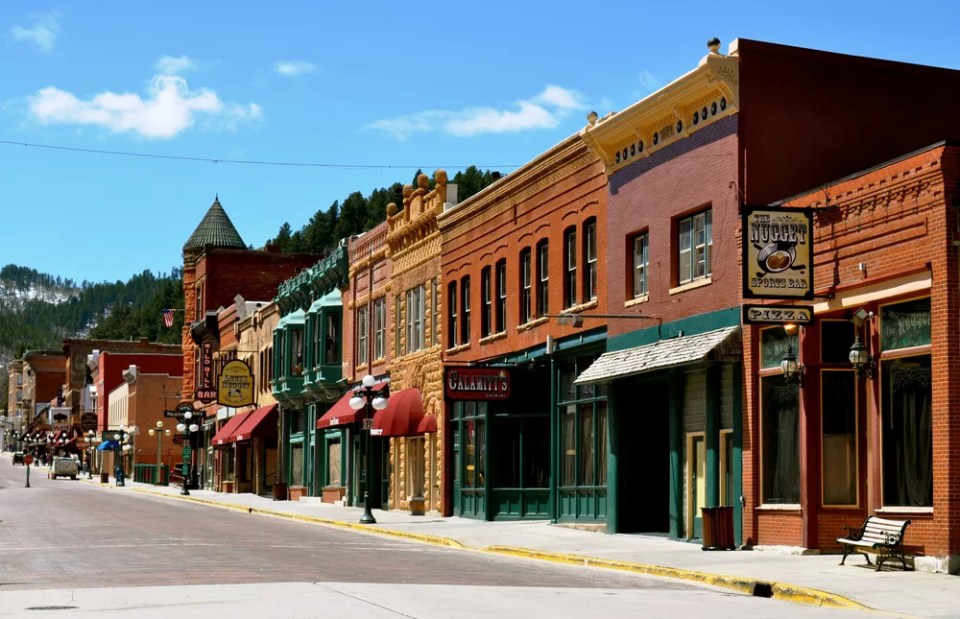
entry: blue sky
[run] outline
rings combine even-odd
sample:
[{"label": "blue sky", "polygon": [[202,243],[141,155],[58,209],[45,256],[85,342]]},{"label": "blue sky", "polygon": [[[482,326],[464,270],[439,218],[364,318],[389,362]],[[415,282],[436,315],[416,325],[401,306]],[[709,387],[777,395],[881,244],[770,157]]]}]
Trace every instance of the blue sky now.
[{"label": "blue sky", "polygon": [[919,5],[882,1],[684,3],[613,0],[604,3],[499,1],[465,3],[194,1],[137,2],[4,0],[0,5],[0,206],[6,226],[0,244],[0,264],[14,263],[80,282],[121,281],[147,269],[160,274],[182,264],[181,248],[217,195],[246,243],[260,248],[286,221],[299,230],[313,214],[350,194],[411,180],[416,169],[455,171],[469,165],[509,172],[581,128],[590,109],[602,114],[625,108],[696,66],[710,37],[720,37],[723,53],[736,37],[959,69],[960,55],[956,33],[960,2],[935,0]]}]

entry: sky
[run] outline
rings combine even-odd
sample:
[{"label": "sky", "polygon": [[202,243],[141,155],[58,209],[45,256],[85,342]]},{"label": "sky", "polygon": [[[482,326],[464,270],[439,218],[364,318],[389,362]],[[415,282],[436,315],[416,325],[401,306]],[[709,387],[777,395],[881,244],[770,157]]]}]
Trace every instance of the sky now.
[{"label": "sky", "polygon": [[736,37],[960,70],[956,26],[960,21],[960,1],[930,0],[921,6],[883,0],[693,3],[612,0],[595,4],[567,1],[399,2],[395,0],[280,2],[233,0],[141,2],[3,0],[0,4],[0,235],[0,265],[15,264],[78,282],[124,281],[147,270],[160,275],[182,266],[182,247],[217,196],[245,243],[259,249],[287,222],[295,230],[351,193],[411,182],[416,171],[446,170],[450,176],[469,165],[509,173],[582,128],[590,110],[602,115],[626,108],[694,68],[707,51],[706,41],[717,36],[723,54]]}]

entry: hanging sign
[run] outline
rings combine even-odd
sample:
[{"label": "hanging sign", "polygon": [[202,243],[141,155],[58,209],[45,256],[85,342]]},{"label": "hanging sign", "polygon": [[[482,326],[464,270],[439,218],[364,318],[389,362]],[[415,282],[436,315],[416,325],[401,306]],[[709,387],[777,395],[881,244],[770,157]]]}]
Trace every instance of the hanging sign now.
[{"label": "hanging sign", "polygon": [[813,299],[813,224],[812,211],[808,209],[765,207],[743,207],[742,233],[743,293],[744,298],[794,299]]},{"label": "hanging sign", "polygon": [[799,324],[806,325],[811,323],[813,318],[813,306],[787,306],[765,305],[745,305],[742,307],[743,313],[743,323],[748,324]]},{"label": "hanging sign", "polygon": [[252,370],[244,361],[234,359],[224,365],[218,377],[218,391],[217,403],[223,406],[236,408],[254,404],[254,395]]}]

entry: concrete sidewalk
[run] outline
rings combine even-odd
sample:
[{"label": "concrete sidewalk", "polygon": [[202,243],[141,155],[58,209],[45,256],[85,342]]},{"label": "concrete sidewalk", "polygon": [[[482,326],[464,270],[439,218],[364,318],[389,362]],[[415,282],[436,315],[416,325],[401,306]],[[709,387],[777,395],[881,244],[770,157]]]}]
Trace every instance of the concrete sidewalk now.
[{"label": "concrete sidewalk", "polygon": [[156,495],[261,515],[294,519],[372,534],[386,535],[432,544],[690,580],[751,594],[831,607],[877,610],[912,617],[960,617],[960,576],[900,570],[897,563],[888,560],[882,572],[875,572],[859,554],[848,558],[846,566],[839,566],[840,555],[800,555],[778,550],[727,551],[703,551],[700,545],[650,535],[601,533],[581,531],[543,521],[489,522],[430,514],[413,517],[409,512],[373,510],[377,524],[359,525],[362,508],[325,504],[314,498],[298,501],[277,501],[251,494],[226,494],[203,490],[191,490],[189,496],[181,496],[179,487],[165,487],[127,481],[125,487],[99,483],[98,479],[89,481],[106,490]]}]

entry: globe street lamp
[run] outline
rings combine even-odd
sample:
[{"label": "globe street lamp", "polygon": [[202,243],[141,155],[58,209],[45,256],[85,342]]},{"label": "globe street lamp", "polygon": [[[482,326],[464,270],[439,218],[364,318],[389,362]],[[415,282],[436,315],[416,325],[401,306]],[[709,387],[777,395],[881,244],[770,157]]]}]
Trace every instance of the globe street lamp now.
[{"label": "globe street lamp", "polygon": [[184,497],[190,495],[188,487],[191,465],[192,451],[190,444],[190,434],[199,431],[199,426],[195,423],[191,423],[193,413],[189,410],[182,413],[180,422],[176,427],[178,431],[184,434],[184,447],[183,452],[182,475],[183,479],[181,493]]},{"label": "globe street lamp", "polygon": [[162,439],[164,435],[169,436],[171,435],[171,429],[164,429],[164,423],[161,419],[156,422],[156,428],[151,428],[148,432],[150,436],[157,436],[157,467],[154,479],[154,485],[160,485],[162,480]]},{"label": "globe street lamp", "polygon": [[373,469],[372,446],[371,438],[374,412],[385,409],[388,403],[386,394],[374,389],[375,379],[372,375],[365,375],[362,380],[362,387],[356,390],[353,397],[349,401],[349,406],[354,410],[366,409],[363,425],[366,430],[366,482],[364,486],[364,512],[359,521],[362,524],[375,524],[376,520],[372,514],[370,502],[371,498],[370,488],[373,481]]},{"label": "globe street lamp", "polygon": [[125,475],[121,451],[125,453],[130,452],[132,447],[129,443],[131,437],[137,433],[136,425],[125,428],[122,427],[113,434],[114,441],[117,441],[116,454],[116,467],[115,472],[116,486],[121,487],[125,486]]}]

